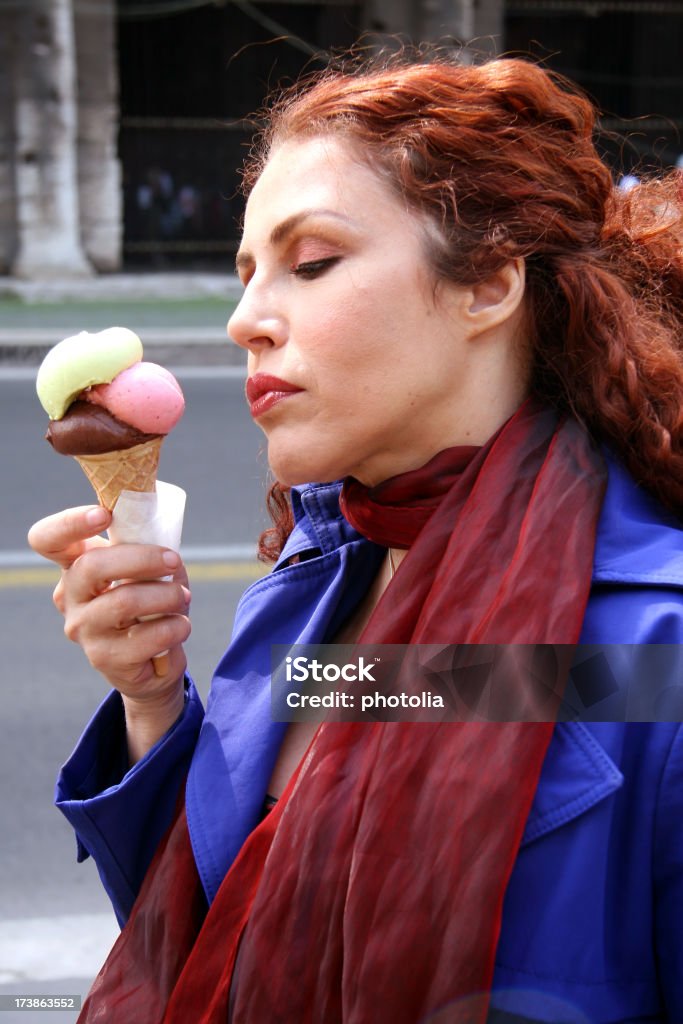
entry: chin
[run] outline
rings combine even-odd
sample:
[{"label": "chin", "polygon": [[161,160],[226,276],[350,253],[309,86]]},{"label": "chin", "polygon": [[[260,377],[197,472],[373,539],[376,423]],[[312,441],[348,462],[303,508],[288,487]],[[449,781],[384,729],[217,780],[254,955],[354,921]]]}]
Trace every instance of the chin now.
[{"label": "chin", "polygon": [[286,450],[277,446],[269,445],[268,454],[268,462],[272,473],[282,486],[289,487],[311,483],[327,483],[335,481],[349,474],[340,466],[336,467],[330,464],[329,459],[318,458],[312,453],[303,458],[300,448],[296,451]]}]

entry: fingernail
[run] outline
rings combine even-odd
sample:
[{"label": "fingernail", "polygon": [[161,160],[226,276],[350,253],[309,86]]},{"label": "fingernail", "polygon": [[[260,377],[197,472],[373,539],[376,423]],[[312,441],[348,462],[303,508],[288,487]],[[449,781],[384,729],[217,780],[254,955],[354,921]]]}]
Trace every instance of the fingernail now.
[{"label": "fingernail", "polygon": [[104,526],[108,519],[108,513],[103,507],[97,507],[88,511],[85,516],[86,522],[89,526],[96,527],[98,528]]},{"label": "fingernail", "polygon": [[191,601],[191,594],[188,588],[184,586],[181,587],[186,604],[189,605]]},{"label": "fingernail", "polygon": [[164,563],[168,568],[173,569],[177,568],[179,566],[180,562],[179,556],[174,552],[169,550],[165,550],[162,555],[162,559]]}]

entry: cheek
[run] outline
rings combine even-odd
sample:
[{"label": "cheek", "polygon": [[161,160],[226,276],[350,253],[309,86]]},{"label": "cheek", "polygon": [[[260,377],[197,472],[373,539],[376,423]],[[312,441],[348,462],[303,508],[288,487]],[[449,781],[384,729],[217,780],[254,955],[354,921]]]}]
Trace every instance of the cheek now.
[{"label": "cheek", "polygon": [[315,299],[303,302],[298,312],[297,323],[291,323],[292,337],[298,339],[296,362],[305,368],[319,391],[338,395],[359,392],[377,388],[396,359],[403,365],[412,360],[419,349],[415,344],[416,332],[422,329],[422,322],[414,315],[419,304],[415,292],[415,271],[400,262],[389,274],[384,267],[368,266],[348,271],[341,283],[316,295]]},{"label": "cheek", "polygon": [[296,362],[305,369],[319,389],[326,391],[344,386],[354,368],[367,352],[366,327],[359,305],[351,299],[348,304],[330,302],[317,304],[315,311],[309,311],[299,330],[291,333],[296,339]]},{"label": "cheek", "polygon": [[401,349],[403,341],[414,344],[416,336],[424,328],[428,308],[417,279],[414,262],[410,260],[391,258],[389,254],[382,265],[367,268],[362,280],[358,282],[348,308],[349,314],[358,317],[365,330],[375,334],[375,347],[384,350]]}]

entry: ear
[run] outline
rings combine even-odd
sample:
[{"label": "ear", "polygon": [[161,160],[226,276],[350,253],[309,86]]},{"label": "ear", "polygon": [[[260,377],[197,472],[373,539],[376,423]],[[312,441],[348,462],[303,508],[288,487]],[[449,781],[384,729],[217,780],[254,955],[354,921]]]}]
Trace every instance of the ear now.
[{"label": "ear", "polygon": [[525,263],[521,257],[509,261],[488,278],[481,282],[464,288],[464,302],[462,312],[470,327],[470,337],[474,338],[490,330],[508,322],[512,323],[522,303],[525,290]]}]

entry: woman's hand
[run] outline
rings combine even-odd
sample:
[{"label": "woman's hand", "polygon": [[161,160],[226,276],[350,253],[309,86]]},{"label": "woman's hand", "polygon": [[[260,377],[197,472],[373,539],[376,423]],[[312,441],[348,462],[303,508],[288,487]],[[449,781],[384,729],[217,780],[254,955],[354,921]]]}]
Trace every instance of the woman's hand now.
[{"label": "woman's hand", "polygon": [[[64,617],[64,634],[82,647],[91,664],[123,695],[132,761],[137,760],[174,722],[183,708],[183,679],[186,661],[182,645],[191,632],[187,614],[190,598],[184,566],[176,553],[158,546],[138,544],[111,545],[97,533],[109,525],[111,514],[99,506],[70,509],[37,522],[28,533],[30,547],[63,569],[52,599]],[[151,658],[168,649],[168,670],[161,677],[157,675]],[[162,581],[158,578],[173,575],[173,581]],[[149,621],[139,621],[147,616],[160,616]],[[125,580],[125,584],[112,586],[118,580]]]}]

